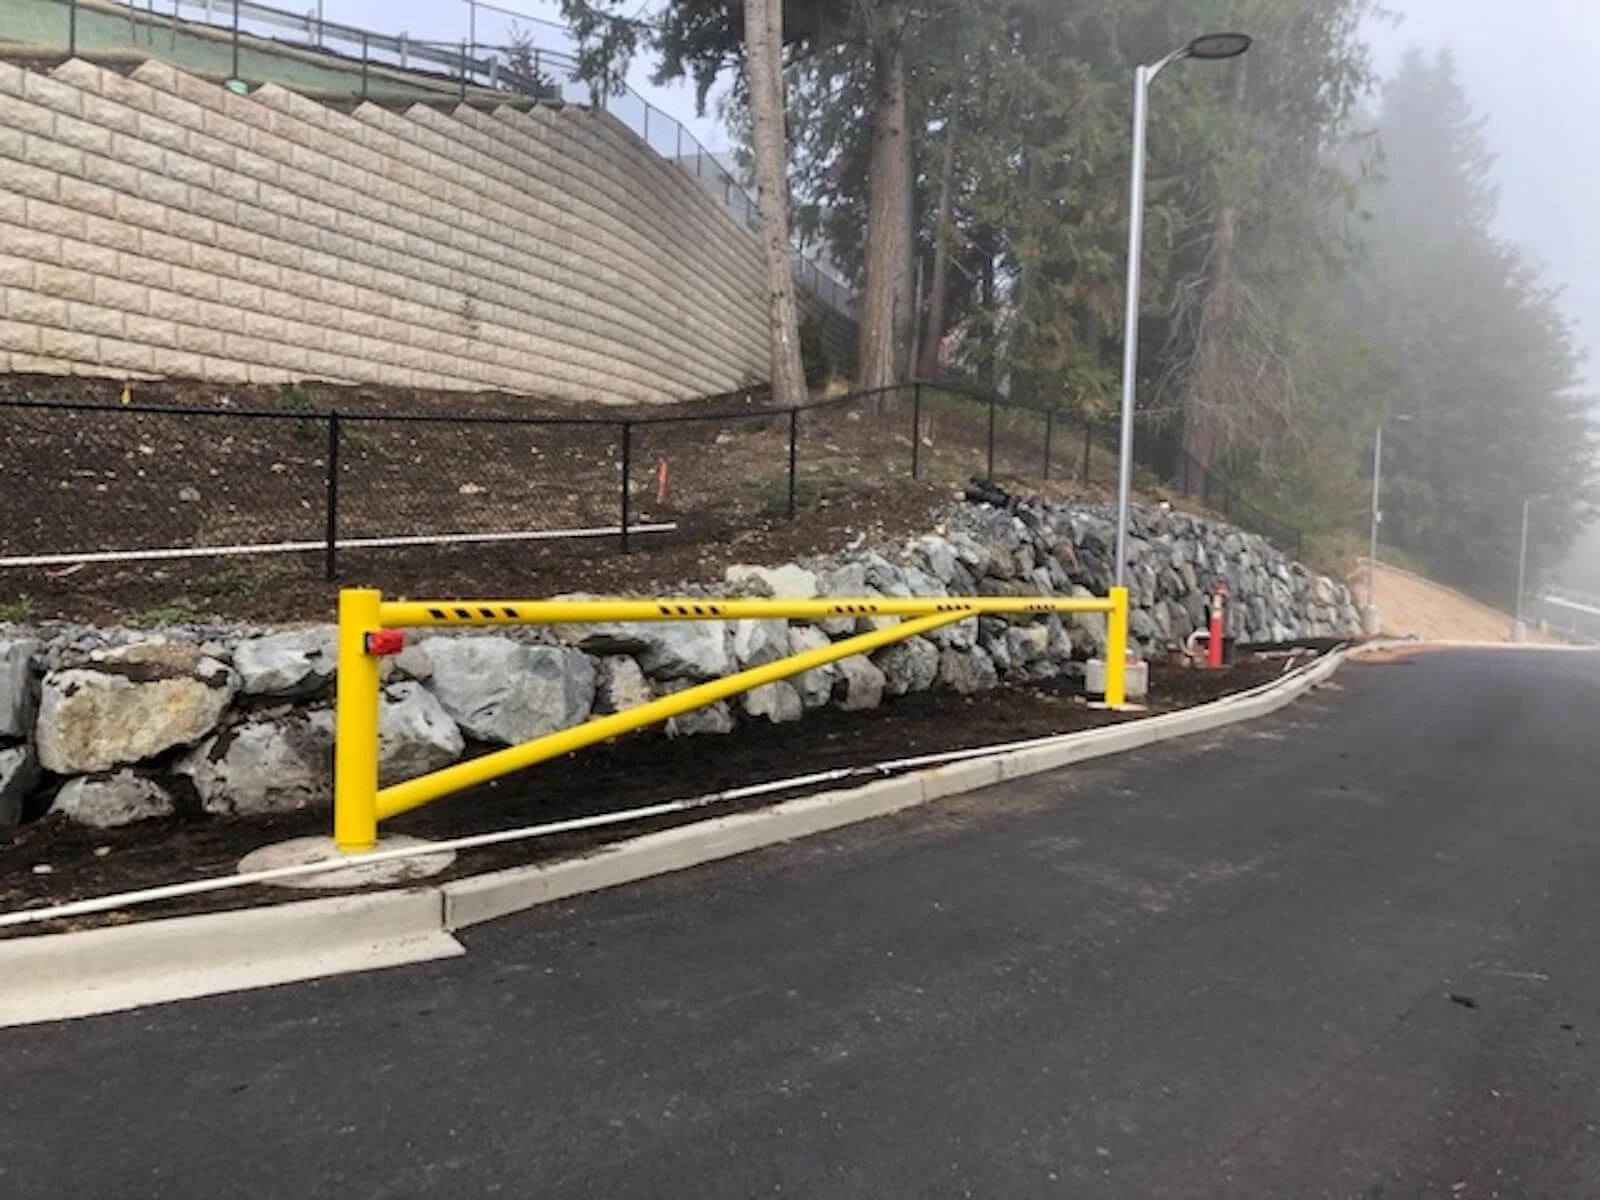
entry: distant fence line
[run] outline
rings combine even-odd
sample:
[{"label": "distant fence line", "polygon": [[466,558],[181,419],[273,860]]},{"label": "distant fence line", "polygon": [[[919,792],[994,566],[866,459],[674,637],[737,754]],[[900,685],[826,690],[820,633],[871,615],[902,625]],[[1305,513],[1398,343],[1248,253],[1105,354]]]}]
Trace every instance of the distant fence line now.
[{"label": "distant fence line", "polygon": [[[718,541],[764,520],[791,520],[843,497],[901,479],[962,483],[972,478],[1114,484],[1116,429],[993,396],[913,383],[829,399],[804,408],[574,416],[353,412],[316,409],[297,389],[285,389],[280,407],[257,409],[22,399],[0,400],[0,480],[11,509],[0,527],[0,569],[270,554],[320,554],[327,579],[338,576],[342,555],[356,550],[530,541],[611,539],[624,554],[648,537]],[[1298,556],[1300,532],[1249,504],[1230,485],[1191,462],[1181,463],[1187,495]]]}]

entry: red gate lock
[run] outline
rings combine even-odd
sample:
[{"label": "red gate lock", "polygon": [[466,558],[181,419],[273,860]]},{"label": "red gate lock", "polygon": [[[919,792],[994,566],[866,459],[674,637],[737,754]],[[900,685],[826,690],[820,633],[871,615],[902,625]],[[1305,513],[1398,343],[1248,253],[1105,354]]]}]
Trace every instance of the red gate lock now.
[{"label": "red gate lock", "polygon": [[401,653],[405,646],[405,634],[403,630],[385,629],[368,632],[365,636],[365,650],[368,655],[377,656],[392,656]]}]

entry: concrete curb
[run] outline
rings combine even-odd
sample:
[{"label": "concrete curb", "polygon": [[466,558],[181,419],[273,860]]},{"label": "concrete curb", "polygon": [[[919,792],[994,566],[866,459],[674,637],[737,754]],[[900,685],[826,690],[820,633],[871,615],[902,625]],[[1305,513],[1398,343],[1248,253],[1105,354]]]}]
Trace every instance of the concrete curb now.
[{"label": "concrete curb", "polygon": [[1337,651],[1287,676],[1209,704],[1099,729],[1047,738],[988,755],[631,838],[579,859],[508,869],[426,887],[284,903],[252,909],[155,920],[127,926],[0,940],[0,1027],[112,1012],[163,1002],[459,955],[464,951],[451,932],[545,903],[685,869],[838,828],[1015,779],[1254,719],[1282,708],[1332,676],[1346,658],[1372,651],[1433,646],[1417,642],[1379,642]]},{"label": "concrete curb", "polygon": [[391,891],[149,921],[138,924],[0,941],[0,1027],[66,1019],[139,1007],[150,1004],[460,955],[464,948],[444,929],[442,897],[436,888]]}]

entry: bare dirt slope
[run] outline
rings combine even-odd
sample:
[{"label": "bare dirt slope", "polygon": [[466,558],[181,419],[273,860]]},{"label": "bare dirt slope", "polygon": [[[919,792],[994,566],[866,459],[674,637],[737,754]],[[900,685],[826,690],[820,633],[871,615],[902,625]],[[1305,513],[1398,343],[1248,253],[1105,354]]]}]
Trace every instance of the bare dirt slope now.
[{"label": "bare dirt slope", "polygon": [[[1395,636],[1414,636],[1427,639],[1503,642],[1510,640],[1513,616],[1411,572],[1379,562],[1377,570],[1376,588],[1383,633]],[[1364,558],[1352,584],[1362,604],[1366,605],[1367,575]],[[1533,630],[1529,630],[1528,641],[1550,641]]]}]

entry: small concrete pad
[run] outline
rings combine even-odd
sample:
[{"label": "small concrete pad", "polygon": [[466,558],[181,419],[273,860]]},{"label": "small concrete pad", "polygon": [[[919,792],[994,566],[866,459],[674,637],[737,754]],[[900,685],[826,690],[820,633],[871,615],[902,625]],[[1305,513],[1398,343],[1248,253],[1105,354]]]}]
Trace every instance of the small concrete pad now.
[{"label": "small concrete pad", "polygon": [[[321,889],[351,889],[372,886],[393,886],[427,878],[446,870],[455,860],[455,851],[443,850],[401,858],[362,862],[360,856],[347,855],[340,851],[331,837],[320,836],[293,839],[261,848],[245,856],[238,865],[238,872],[242,874],[327,861],[331,870],[264,882],[269,886]],[[427,840],[401,836],[387,836],[380,839],[377,850],[386,851],[429,846]]]}]

